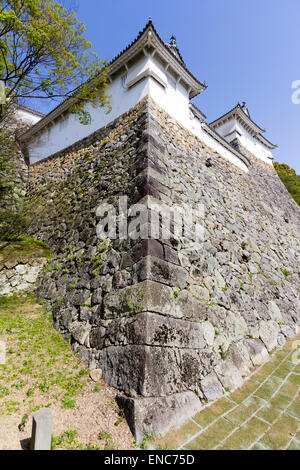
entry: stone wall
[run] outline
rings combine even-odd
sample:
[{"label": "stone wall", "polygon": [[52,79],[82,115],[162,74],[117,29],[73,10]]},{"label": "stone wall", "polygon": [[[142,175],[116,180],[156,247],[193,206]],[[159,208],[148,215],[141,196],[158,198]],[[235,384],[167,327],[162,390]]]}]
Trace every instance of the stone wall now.
[{"label": "stone wall", "polygon": [[[2,180],[6,180],[8,185],[13,186],[13,189],[8,196],[7,199],[8,207],[14,207],[23,205],[23,199],[26,193],[28,178],[28,166],[17,140],[18,135],[28,129],[29,126],[20,121],[16,116],[13,108],[11,108],[4,119],[1,123],[0,129],[1,133],[0,137],[1,141],[0,143],[3,152],[5,152],[5,146],[9,148],[8,153],[12,155],[12,158],[3,175],[0,175]],[[2,131],[5,135],[9,135],[10,139],[6,136],[4,142],[2,140]],[[11,145],[7,145],[11,138]],[[4,208],[1,206],[0,210]]]},{"label": "stone wall", "polygon": [[[125,393],[119,397],[120,406],[124,408],[135,436],[140,439],[144,431],[155,433],[164,432],[173,424],[179,424],[197,411],[203,402],[214,399],[242,384],[244,377],[256,366],[266,360],[273,349],[295,335],[299,321],[299,209],[272,168],[249,155],[253,164],[248,174],[243,172],[209,149],[147,98],[108,126],[61,154],[32,166],[30,170],[30,210],[33,217],[31,234],[47,242],[55,253],[54,261],[49,265],[38,290],[38,296],[53,307],[54,324],[91,368],[100,367],[107,382]],[[99,240],[96,234],[97,208],[103,202],[117,206],[120,195],[128,196],[128,206],[141,201],[148,209],[154,201],[171,207],[175,204],[193,209],[204,207],[202,220],[204,236],[201,246],[193,246],[192,227],[179,237],[174,234],[176,224],[171,225],[170,237],[158,236],[154,239]],[[151,217],[158,215],[149,210],[145,225],[150,226]]]},{"label": "stone wall", "polygon": [[11,296],[16,293],[27,292],[33,292],[36,288],[36,283],[46,261],[46,259],[44,258],[35,257],[14,259],[9,261],[7,259],[2,265],[0,256],[0,296],[5,295]]}]

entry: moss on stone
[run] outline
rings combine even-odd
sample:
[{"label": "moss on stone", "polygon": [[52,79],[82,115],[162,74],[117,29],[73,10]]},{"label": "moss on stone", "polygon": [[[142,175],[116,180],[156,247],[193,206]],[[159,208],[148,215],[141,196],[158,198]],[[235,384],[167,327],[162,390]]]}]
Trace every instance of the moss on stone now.
[{"label": "moss on stone", "polygon": [[4,241],[0,246],[0,263],[4,264],[5,262],[17,260],[21,258],[27,259],[33,257],[42,257],[51,260],[53,256],[53,254],[46,244],[42,241],[27,237],[25,237],[18,240],[4,243]]}]

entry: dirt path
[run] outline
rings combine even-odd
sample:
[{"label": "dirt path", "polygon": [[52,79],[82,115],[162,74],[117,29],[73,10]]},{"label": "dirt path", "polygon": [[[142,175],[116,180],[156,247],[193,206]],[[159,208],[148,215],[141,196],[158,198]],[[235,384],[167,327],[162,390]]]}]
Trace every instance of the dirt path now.
[{"label": "dirt path", "polygon": [[[4,341],[6,348],[6,363],[0,366],[0,450],[6,450],[26,448],[31,434],[32,414],[37,409],[50,406],[53,414],[53,446],[58,449],[105,449],[135,449],[134,440],[126,422],[115,402],[116,391],[100,380],[97,384],[90,379],[88,371],[71,351],[70,347],[52,327],[50,315],[46,313],[43,307],[37,304],[33,295],[22,297],[0,298],[0,340]],[[21,422],[23,430],[19,430]]]}]

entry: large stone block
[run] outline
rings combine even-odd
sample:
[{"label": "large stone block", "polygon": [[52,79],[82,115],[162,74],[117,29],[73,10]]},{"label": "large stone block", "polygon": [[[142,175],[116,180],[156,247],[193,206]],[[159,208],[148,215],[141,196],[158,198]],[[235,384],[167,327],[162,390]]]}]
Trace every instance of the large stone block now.
[{"label": "large stone block", "polygon": [[237,341],[241,339],[246,337],[248,333],[248,326],[246,322],[242,316],[238,313],[228,312],[228,313],[225,320],[225,327],[227,335],[235,341]]},{"label": "large stone block", "polygon": [[282,322],[282,316],[281,312],[279,308],[274,300],[270,300],[268,306],[270,315],[272,320],[278,322]]},{"label": "large stone block", "polygon": [[223,395],[223,389],[220,381],[215,373],[216,372],[211,372],[211,373],[204,377],[200,382],[200,387],[203,393],[206,400],[211,401],[215,400],[219,398]]},{"label": "large stone block", "polygon": [[163,245],[158,241],[154,239],[146,239],[142,240],[137,244],[133,247],[130,253],[132,259],[134,263],[136,263],[146,256],[153,256],[160,259],[163,259],[164,257]]},{"label": "large stone block", "polygon": [[173,264],[152,256],[147,256],[136,264],[135,268],[136,276],[139,281],[143,281],[147,279],[160,282],[169,286],[178,288],[183,290],[187,285],[188,277],[188,273],[185,269],[180,266]]},{"label": "large stone block", "polygon": [[206,320],[208,316],[208,312],[210,308],[207,302],[197,298],[186,290],[180,292],[176,301],[175,308],[176,316],[179,318],[187,319],[194,322]]},{"label": "large stone block", "polygon": [[26,282],[31,283],[35,283],[42,268],[41,266],[31,267],[29,265],[25,275],[23,276],[23,280]]},{"label": "large stone block", "polygon": [[111,292],[106,295],[103,300],[104,308],[104,318],[115,318],[126,315],[129,316],[147,310],[146,303],[146,295],[145,286],[139,284],[131,286]]},{"label": "large stone block", "polygon": [[102,288],[98,287],[100,288],[96,288],[93,293],[91,298],[93,306],[94,305],[98,305],[102,303]]},{"label": "large stone block", "polygon": [[190,348],[188,349],[180,349],[180,360],[179,365],[180,369],[180,379],[179,390],[185,389],[189,389],[195,385],[196,385],[206,368],[204,364],[201,359],[201,350]]},{"label": "large stone block", "polygon": [[151,312],[146,312],[131,316],[125,316],[120,318],[116,318],[102,323],[106,325],[105,327],[101,326],[93,329],[90,334],[90,341],[91,347],[100,349],[105,346],[118,345],[143,345],[168,347],[182,349],[186,348],[193,349],[191,348],[204,350],[207,346],[202,324],[176,319],[172,317],[161,315]]},{"label": "large stone block", "polygon": [[280,333],[280,328],[276,322],[272,321],[261,321],[259,327],[259,331],[260,337],[269,352],[273,350],[278,344],[278,340],[277,342],[279,331]]},{"label": "large stone block", "polygon": [[169,189],[164,184],[160,183],[157,179],[150,175],[147,169],[145,169],[135,178],[134,183],[136,189],[132,203],[137,203],[145,196],[151,196],[159,200],[160,199],[164,200],[164,196],[170,197],[171,193]]},{"label": "large stone block", "polygon": [[208,321],[205,321],[201,323],[202,330],[203,332],[204,338],[208,346],[212,346],[214,342],[215,334],[215,330],[212,324]]},{"label": "large stone block", "polygon": [[130,398],[118,395],[116,399],[120,408],[124,410],[129,426],[137,442],[142,441],[146,432],[150,435],[158,435],[167,433],[170,429],[179,427],[200,411],[202,407],[202,405],[198,397],[192,391],[188,391],[179,393],[166,397],[136,398]]},{"label": "large stone block", "polygon": [[104,346],[105,337],[106,329],[102,327],[95,327],[90,333],[90,346],[93,348],[98,349],[102,349]]},{"label": "large stone block", "polygon": [[69,300],[70,304],[74,305],[75,306],[80,306],[86,303],[90,297],[91,294],[89,290],[85,289],[78,289],[70,295]]},{"label": "large stone block", "polygon": [[268,352],[261,340],[257,339],[248,338],[244,340],[244,342],[249,352],[251,360],[254,366],[257,366],[263,364],[268,358]]},{"label": "large stone block", "polygon": [[104,380],[111,385],[123,391],[133,389],[140,395],[145,396],[164,396],[177,391],[177,385],[180,381],[179,369],[177,363],[175,353],[171,348],[161,348],[145,346],[130,345],[128,346],[119,346],[106,348],[100,352],[100,365],[103,371]]},{"label": "large stone block", "polygon": [[76,321],[72,323],[70,327],[70,331],[75,340],[83,346],[86,342],[88,338],[91,329],[91,325],[88,323],[84,323]]},{"label": "large stone block", "polygon": [[129,340],[131,344],[139,344],[160,346],[165,347],[188,348],[201,349],[206,347],[206,342],[204,338],[204,333],[201,325],[199,324],[172,318],[148,312],[137,315],[135,320],[128,325],[129,331]]},{"label": "large stone block", "polygon": [[105,318],[110,318],[119,317],[120,315],[133,315],[145,311],[150,311],[176,317],[175,306],[174,290],[166,285],[156,282],[147,280],[125,288],[124,289],[107,294],[104,299],[104,310]]},{"label": "large stone block", "polygon": [[184,390],[197,381],[203,371],[204,367],[201,362],[199,350],[189,349],[181,349],[180,352],[175,349],[168,347],[130,345],[126,346],[114,346],[108,347],[100,351],[100,367],[102,368],[104,380],[111,385],[123,391],[133,389],[140,395],[145,396],[164,396]]},{"label": "large stone block", "polygon": [[62,325],[64,327],[69,330],[72,324],[72,320],[73,321],[76,319],[77,315],[77,310],[73,307],[69,307],[71,308],[61,309],[60,312],[60,322]]},{"label": "large stone block", "polygon": [[247,376],[250,372],[253,366],[252,362],[251,361],[249,350],[242,340],[241,340],[236,343],[232,343],[229,349],[229,357],[231,360],[233,362],[240,372],[242,376]]},{"label": "large stone block", "polygon": [[228,389],[233,390],[238,387],[242,385],[243,381],[240,372],[233,362],[229,359],[225,359],[227,360],[222,361],[216,366],[215,370],[218,377],[224,388],[224,389]]}]

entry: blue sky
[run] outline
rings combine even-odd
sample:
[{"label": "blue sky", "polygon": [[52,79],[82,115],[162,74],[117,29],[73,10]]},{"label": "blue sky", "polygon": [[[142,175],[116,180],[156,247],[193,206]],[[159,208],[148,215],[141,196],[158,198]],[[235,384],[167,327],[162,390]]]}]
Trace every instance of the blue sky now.
[{"label": "blue sky", "polygon": [[155,26],[162,39],[167,41],[173,33],[176,35],[178,46],[189,69],[199,80],[205,80],[208,86],[207,90],[194,99],[195,104],[206,114],[209,122],[215,119],[236,105],[238,101],[246,101],[252,118],[261,126],[267,130],[265,136],[280,147],[274,153],[275,159],[289,164],[300,174],[300,106],[292,103],[292,82],[300,79],[300,0],[172,0],[77,0],[77,17],[86,24],[86,36],[92,43],[94,49],[101,58],[111,59],[133,40],[151,15]]}]

